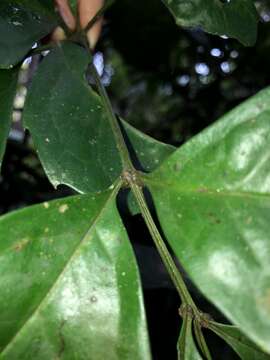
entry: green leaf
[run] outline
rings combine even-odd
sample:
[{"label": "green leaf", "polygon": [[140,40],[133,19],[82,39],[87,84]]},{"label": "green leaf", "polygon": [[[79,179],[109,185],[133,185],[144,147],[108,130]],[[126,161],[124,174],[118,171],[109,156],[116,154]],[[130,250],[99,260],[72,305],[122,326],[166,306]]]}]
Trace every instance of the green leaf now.
[{"label": "green leaf", "polygon": [[73,14],[76,16],[77,12],[77,0],[69,0],[70,7]]},{"label": "green leaf", "polygon": [[184,316],[179,339],[178,346],[178,359],[181,360],[202,360],[202,358],[199,353],[195,344],[192,333],[192,317],[188,316]]},{"label": "green leaf", "polygon": [[245,45],[251,46],[255,43],[257,35],[257,25],[258,17],[253,0],[202,0],[162,0],[169,9],[173,15],[178,25],[188,27],[200,27],[207,32],[219,35],[226,35],[229,37],[236,38]]},{"label": "green leaf", "polygon": [[169,242],[178,258],[193,280],[205,295],[236,325],[265,351],[270,352],[270,239],[269,231],[270,215],[270,89],[269,87],[226,115],[218,122],[198,135],[175,152],[155,171],[146,180],[152,193],[162,227]]},{"label": "green leaf", "polygon": [[161,142],[156,140],[136,129],[132,126],[123,120],[121,120],[122,123],[128,138],[128,140],[131,146],[130,151],[131,156],[134,155],[133,158],[134,163],[137,164],[138,168],[147,172],[153,171],[155,169],[170,155],[175,151],[175,147]]},{"label": "green leaf", "polygon": [[213,322],[210,322],[208,327],[219,336],[223,338],[235,351],[239,355],[242,360],[269,360],[270,356],[261,351],[258,347],[244,336],[239,330],[236,326],[225,325]]},{"label": "green leaf", "polygon": [[42,1],[32,0],[25,0],[21,1],[17,0],[2,0],[0,4],[0,32],[2,35],[0,39],[0,68],[9,68],[17,64],[26,55],[33,45],[36,42],[46,35],[56,26],[56,22],[54,12],[50,10],[48,0],[43,6]]},{"label": "green leaf", "polygon": [[18,72],[19,68],[11,70],[0,70],[0,100],[1,98],[0,105],[0,169],[1,167],[2,160],[4,153],[6,144],[6,140],[8,136],[10,129],[12,119],[13,103],[16,91]]},{"label": "green leaf", "polygon": [[[24,114],[24,124],[29,128],[39,153],[40,158],[47,174],[53,185],[66,184],[81,192],[99,191],[109,187],[122,172],[122,166],[113,133],[100,97],[89,87],[85,78],[85,71],[90,60],[83,48],[71,43],[64,43],[52,51],[44,60],[40,66],[34,79],[26,102]],[[145,169],[151,170],[159,164],[163,158],[173,151],[173,147],[166,146],[142,134],[130,126],[124,123],[131,143],[135,148],[136,156]]]},{"label": "green leaf", "polygon": [[1,274],[0,293],[1,318],[0,325],[0,359],[32,359],[93,359],[102,360],[108,357],[112,359],[150,359],[148,339],[141,287],[135,259],[123,225],[115,205],[116,188],[114,192],[108,191],[98,194],[80,195],[46,203],[15,212],[0,218],[0,270]]}]

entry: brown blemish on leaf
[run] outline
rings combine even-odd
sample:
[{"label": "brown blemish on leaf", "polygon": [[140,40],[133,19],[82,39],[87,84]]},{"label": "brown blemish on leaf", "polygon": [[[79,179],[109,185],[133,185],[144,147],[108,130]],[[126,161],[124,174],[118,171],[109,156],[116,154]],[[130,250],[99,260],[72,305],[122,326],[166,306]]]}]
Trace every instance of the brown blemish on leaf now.
[{"label": "brown blemish on leaf", "polygon": [[248,224],[248,225],[252,223],[253,219],[251,216],[246,219],[246,224]]},{"label": "brown blemish on leaf", "polygon": [[66,322],[66,320],[62,320],[59,326],[59,331],[58,331],[60,343],[60,348],[58,352],[58,355],[56,359],[59,360],[60,360],[65,350],[65,341],[62,331],[64,326]]},{"label": "brown blemish on leaf", "polygon": [[207,214],[210,219],[211,222],[215,224],[220,224],[221,222],[221,220],[217,218],[215,214],[211,212],[210,212]]},{"label": "brown blemish on leaf", "polygon": [[257,301],[260,307],[261,306],[262,306],[264,310],[268,313],[270,312],[270,289],[267,289],[264,296],[260,297]]},{"label": "brown blemish on leaf", "polygon": [[198,193],[207,193],[208,191],[208,189],[203,187],[199,188],[197,190]]},{"label": "brown blemish on leaf", "polygon": [[25,238],[19,241],[19,242],[15,244],[13,248],[14,250],[19,252],[20,251],[28,244],[30,240],[27,238]]},{"label": "brown blemish on leaf", "polygon": [[181,165],[179,163],[175,163],[177,164],[174,164],[173,169],[178,172],[181,170]]}]

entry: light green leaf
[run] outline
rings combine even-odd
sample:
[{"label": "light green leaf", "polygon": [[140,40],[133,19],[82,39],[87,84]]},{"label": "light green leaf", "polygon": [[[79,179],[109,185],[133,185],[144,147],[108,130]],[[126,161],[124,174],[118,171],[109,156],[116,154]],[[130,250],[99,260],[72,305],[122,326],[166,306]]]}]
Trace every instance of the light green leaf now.
[{"label": "light green leaf", "polygon": [[244,336],[239,330],[236,326],[225,325],[213,322],[210,322],[208,328],[224,339],[235,351],[239,355],[242,360],[269,360],[270,356],[261,351],[258,347]]},{"label": "light green leaf", "polygon": [[184,316],[180,334],[178,346],[178,360],[202,360],[202,358],[199,353],[197,349],[193,338],[192,329],[192,317],[188,316]]},{"label": "light green leaf", "polygon": [[33,44],[49,33],[56,25],[55,15],[53,11],[49,9],[49,4],[48,0],[43,6],[42,1],[32,0],[25,0],[21,1],[17,0],[1,0],[0,7],[0,32],[1,36],[0,41],[0,68],[9,68],[21,61],[31,48]]},{"label": "light green leaf", "polygon": [[253,0],[172,0],[162,0],[172,13],[178,25],[188,27],[200,27],[204,30],[212,34],[223,35],[237,39],[245,45],[251,46],[255,43],[257,35],[257,25],[258,17]]},{"label": "light green leaf", "polygon": [[[71,43],[60,45],[49,54],[41,64],[30,88],[24,111],[24,122],[32,135],[44,168],[51,182],[56,186],[61,183],[68,185],[80,192],[98,191],[109,187],[122,172],[122,166],[113,133],[108,120],[106,111],[100,98],[88,85],[85,79],[85,71],[90,60],[83,48]],[[174,148],[160,143],[142,134],[130,126],[124,123],[130,142],[135,149],[135,154],[138,160],[146,170],[151,170],[159,164]]]},{"label": "light green leaf", "polygon": [[268,88],[230,112],[218,122],[195,137],[170,156],[158,169],[148,176],[147,182],[152,193],[162,227],[168,240],[183,266],[200,289],[226,316],[265,351],[270,352],[270,239],[269,231],[270,209],[270,89]]},{"label": "light green leaf", "polygon": [[0,218],[0,270],[1,274],[0,293],[1,318],[0,325],[0,359],[24,360],[73,359],[83,360],[88,359],[102,360],[108,357],[113,360],[126,359],[150,359],[148,339],[141,287],[137,268],[131,246],[115,205],[116,190],[102,193],[76,196],[46,203],[15,212]]},{"label": "light green leaf", "polygon": [[0,169],[1,167],[2,160],[4,153],[7,139],[10,129],[12,118],[13,103],[16,91],[17,79],[19,68],[11,70],[0,70]]}]

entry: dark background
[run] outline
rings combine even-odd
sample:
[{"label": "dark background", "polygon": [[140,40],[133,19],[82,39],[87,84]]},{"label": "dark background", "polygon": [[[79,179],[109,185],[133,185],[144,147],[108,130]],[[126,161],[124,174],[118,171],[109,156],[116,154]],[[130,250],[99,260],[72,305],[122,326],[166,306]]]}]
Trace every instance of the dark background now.
[{"label": "dark background", "polygon": [[[256,2],[260,18],[258,40],[254,47],[246,48],[236,41],[206,34],[199,29],[184,29],[176,26],[171,15],[159,0],[118,0],[107,13],[102,36],[95,51],[94,61],[111,98],[115,111],[137,128],[162,141],[179,146],[238,104],[270,84],[270,4],[268,0]],[[10,134],[0,179],[0,213],[4,213],[21,207],[72,194],[71,190],[63,186],[55,190],[48,182],[31,144],[31,138],[23,133],[20,120],[28,83],[40,58],[25,62],[20,77],[20,81],[14,107],[14,119],[13,128]],[[133,217],[124,211],[123,218],[136,252],[142,275],[149,329],[154,360],[176,359],[175,345],[179,334],[181,320],[178,314],[179,300],[166,274],[152,245],[151,239],[139,215]],[[206,333],[212,351],[215,359],[237,359],[238,357],[217,338]],[[200,307],[214,316],[216,320],[226,321],[192,286],[188,280],[189,285]]]}]

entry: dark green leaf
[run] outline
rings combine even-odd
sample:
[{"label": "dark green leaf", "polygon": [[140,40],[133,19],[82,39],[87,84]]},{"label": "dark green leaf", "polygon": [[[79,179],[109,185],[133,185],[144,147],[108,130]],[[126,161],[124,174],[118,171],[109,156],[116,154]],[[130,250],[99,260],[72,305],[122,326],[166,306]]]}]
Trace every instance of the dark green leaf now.
[{"label": "dark green leaf", "polygon": [[236,326],[225,325],[213,322],[211,322],[208,327],[219,336],[223,338],[236,352],[242,360],[269,360],[270,356],[264,353],[253,343],[244,336],[239,330]]},{"label": "dark green leaf", "polygon": [[192,318],[188,316],[184,316],[183,322],[179,339],[178,348],[178,360],[202,360],[202,358],[199,353],[197,349],[193,338],[192,331]]},{"label": "dark green leaf", "polygon": [[133,150],[130,151],[131,155],[134,154],[134,162],[138,164],[138,167],[142,168],[144,171],[148,172],[152,171],[156,168],[171,154],[175,151],[175,147],[158,141],[143,133],[133,127],[123,120],[122,119],[122,123],[127,134],[130,143]]},{"label": "dark green leaf", "polygon": [[[24,114],[24,122],[31,132],[45,170],[51,182],[56,186],[61,183],[68,185],[81,192],[98,191],[109,187],[122,172],[122,167],[118,151],[110,125],[107,118],[107,114],[99,97],[86,83],[85,74],[89,59],[84,49],[72,43],[67,43],[54,49],[43,61],[33,81],[26,104]],[[142,166],[149,170],[157,166],[163,158],[173,151],[172,147],[166,146],[142,134],[130,126],[125,125],[130,141],[135,148],[136,155]]]},{"label": "dark green leaf", "polygon": [[31,48],[35,42],[39,40],[50,32],[56,25],[55,16],[48,1],[43,5],[42,1],[32,0],[25,0],[21,1],[17,0],[1,0],[0,7],[0,32],[1,36],[0,41],[0,68],[9,68],[18,63],[27,53]]},{"label": "dark green leaf", "polygon": [[6,140],[8,136],[12,119],[13,102],[16,90],[18,72],[18,68],[13,70],[0,70],[0,169],[3,155],[5,150]]},{"label": "dark green leaf", "polygon": [[23,360],[40,359],[93,359],[102,360],[106,358],[115,359],[150,359],[148,340],[141,288],[135,259],[124,228],[115,205],[115,192],[108,191],[103,193],[77,196],[38,205],[5,216],[0,219],[0,305],[1,309],[0,338],[1,359]]},{"label": "dark green leaf", "polygon": [[257,35],[257,25],[258,17],[253,0],[163,0],[174,16],[177,24],[181,26],[192,27],[200,27],[210,33],[220,35],[226,35],[237,39],[245,45],[252,45],[255,43]]},{"label": "dark green leaf", "polygon": [[223,117],[220,121],[194,138],[169,157],[158,169],[148,176],[148,183],[153,196],[162,227],[173,249],[190,276],[205,295],[218,306],[220,310],[248,336],[266,351],[270,351],[270,237],[269,233],[270,209],[270,89],[268,88]]}]

